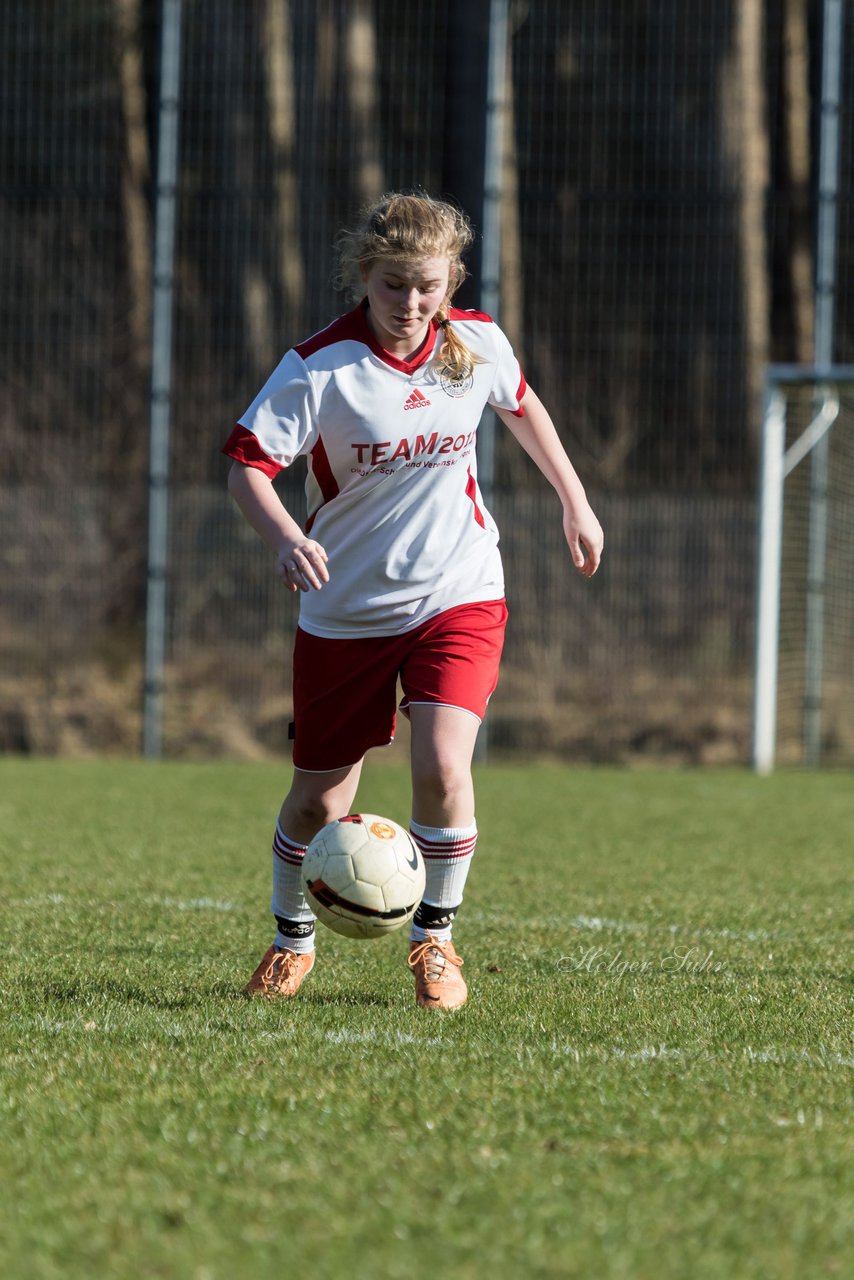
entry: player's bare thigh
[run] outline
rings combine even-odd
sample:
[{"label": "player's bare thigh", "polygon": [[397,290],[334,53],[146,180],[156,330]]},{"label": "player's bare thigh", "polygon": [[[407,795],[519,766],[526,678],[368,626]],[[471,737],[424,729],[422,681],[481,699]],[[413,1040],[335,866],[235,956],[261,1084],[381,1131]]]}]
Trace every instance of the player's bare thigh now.
[{"label": "player's bare thigh", "polygon": [[315,772],[294,768],[291,787],[282,805],[279,818],[282,831],[294,841],[306,844],[322,826],[338,817],[351,813],[364,761],[360,760],[355,764],[334,770]]},{"label": "player's bare thigh", "polygon": [[474,819],[474,794],[471,773],[471,762],[480,721],[477,716],[461,708],[414,702],[409,708],[411,727],[411,762],[413,793],[413,819],[421,824],[437,827],[468,827]]}]

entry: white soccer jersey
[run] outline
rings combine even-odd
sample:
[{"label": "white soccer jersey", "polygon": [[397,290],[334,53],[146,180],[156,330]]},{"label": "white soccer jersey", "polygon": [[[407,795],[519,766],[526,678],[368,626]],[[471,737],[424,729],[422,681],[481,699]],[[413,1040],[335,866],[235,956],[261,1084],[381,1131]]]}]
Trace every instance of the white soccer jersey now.
[{"label": "white soccer jersey", "polygon": [[475,438],[486,403],[520,415],[526,382],[506,337],[486,314],[452,309],[449,317],[462,340],[481,360],[467,379],[452,379],[432,361],[443,334],[433,323],[427,344],[412,362],[401,361],[380,347],[370,328],[364,302],[307,341],[288,351],[235,429],[223,452],[273,477],[301,455],[308,459],[306,531],[327,550],[330,582],[301,595],[300,627],[312,634],[332,638],[398,634],[456,605],[502,598],[504,587],[496,524],[484,506],[476,475]]}]

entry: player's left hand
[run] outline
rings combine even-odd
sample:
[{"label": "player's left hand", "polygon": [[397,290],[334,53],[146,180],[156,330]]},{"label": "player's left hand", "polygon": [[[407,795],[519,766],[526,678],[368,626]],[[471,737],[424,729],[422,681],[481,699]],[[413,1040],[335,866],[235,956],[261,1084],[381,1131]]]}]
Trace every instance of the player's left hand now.
[{"label": "player's left hand", "polygon": [[564,512],[563,526],[566,539],[575,566],[584,577],[589,578],[594,575],[600,565],[604,544],[604,534],[598,520],[589,505],[585,503],[580,507],[567,507]]}]

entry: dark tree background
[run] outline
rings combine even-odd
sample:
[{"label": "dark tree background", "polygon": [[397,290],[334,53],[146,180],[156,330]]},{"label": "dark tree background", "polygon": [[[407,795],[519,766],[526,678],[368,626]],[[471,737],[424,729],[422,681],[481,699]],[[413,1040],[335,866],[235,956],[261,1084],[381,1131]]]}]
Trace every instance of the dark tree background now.
[{"label": "dark tree background", "polygon": [[[593,478],[610,486],[743,486],[753,483],[756,360],[809,359],[821,5],[802,0],[706,4],[698,0],[604,0],[596,5],[552,2],[511,5],[513,136],[505,222],[510,234],[505,324],[522,349],[532,382],[542,387]],[[361,201],[391,187],[417,185],[456,197],[479,160],[464,151],[481,129],[486,3],[413,7],[405,13],[384,0],[186,0],[184,7],[175,413],[176,473],[189,481],[217,474],[210,434],[226,426],[281,351],[345,305],[332,289],[331,239]],[[46,454],[68,474],[124,480],[143,463],[147,408],[149,298],[159,16],[157,0],[80,0],[65,5],[9,0],[1,18],[6,73],[0,82],[3,372],[2,437],[8,475],[42,479]],[[846,165],[841,205],[840,298],[845,299],[852,261],[850,170]],[[852,355],[851,316],[840,307],[836,357]],[[751,225],[751,190],[759,202]]]},{"label": "dark tree background", "polygon": [[[752,497],[762,378],[766,362],[813,358],[814,260],[822,31],[821,0],[511,0],[507,94],[512,114],[503,173],[502,323],[519,350],[528,379],[550,407],[588,487],[600,494]],[[84,628],[107,653],[137,651],[144,604],[154,202],[161,13],[158,0],[7,0],[0,8],[0,457],[0,519],[9,530],[1,561],[19,655],[30,653],[29,626],[45,634],[45,599],[55,613],[52,644]],[[350,305],[334,288],[333,237],[362,203],[384,190],[417,185],[475,206],[482,162],[487,0],[401,7],[390,0],[184,0],[172,442],[172,479],[186,494],[223,483],[221,442],[283,351]],[[835,358],[854,361],[854,209],[851,154],[854,31],[847,7]],[[529,462],[500,442],[498,486],[504,492],[530,483]],[[202,524],[213,546],[221,516]]]}]

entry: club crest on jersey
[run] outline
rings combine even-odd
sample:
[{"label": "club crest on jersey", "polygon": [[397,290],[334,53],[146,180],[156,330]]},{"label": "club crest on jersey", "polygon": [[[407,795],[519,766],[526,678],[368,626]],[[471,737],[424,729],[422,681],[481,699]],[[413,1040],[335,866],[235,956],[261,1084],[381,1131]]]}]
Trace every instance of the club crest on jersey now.
[{"label": "club crest on jersey", "polygon": [[415,388],[404,403],[404,410],[410,410],[424,408],[428,407],[431,403],[429,399],[422,394],[418,389]]},{"label": "club crest on jersey", "polygon": [[474,381],[473,373],[454,374],[446,367],[440,371],[440,383],[443,391],[451,398],[460,398],[464,396],[471,390]]}]

